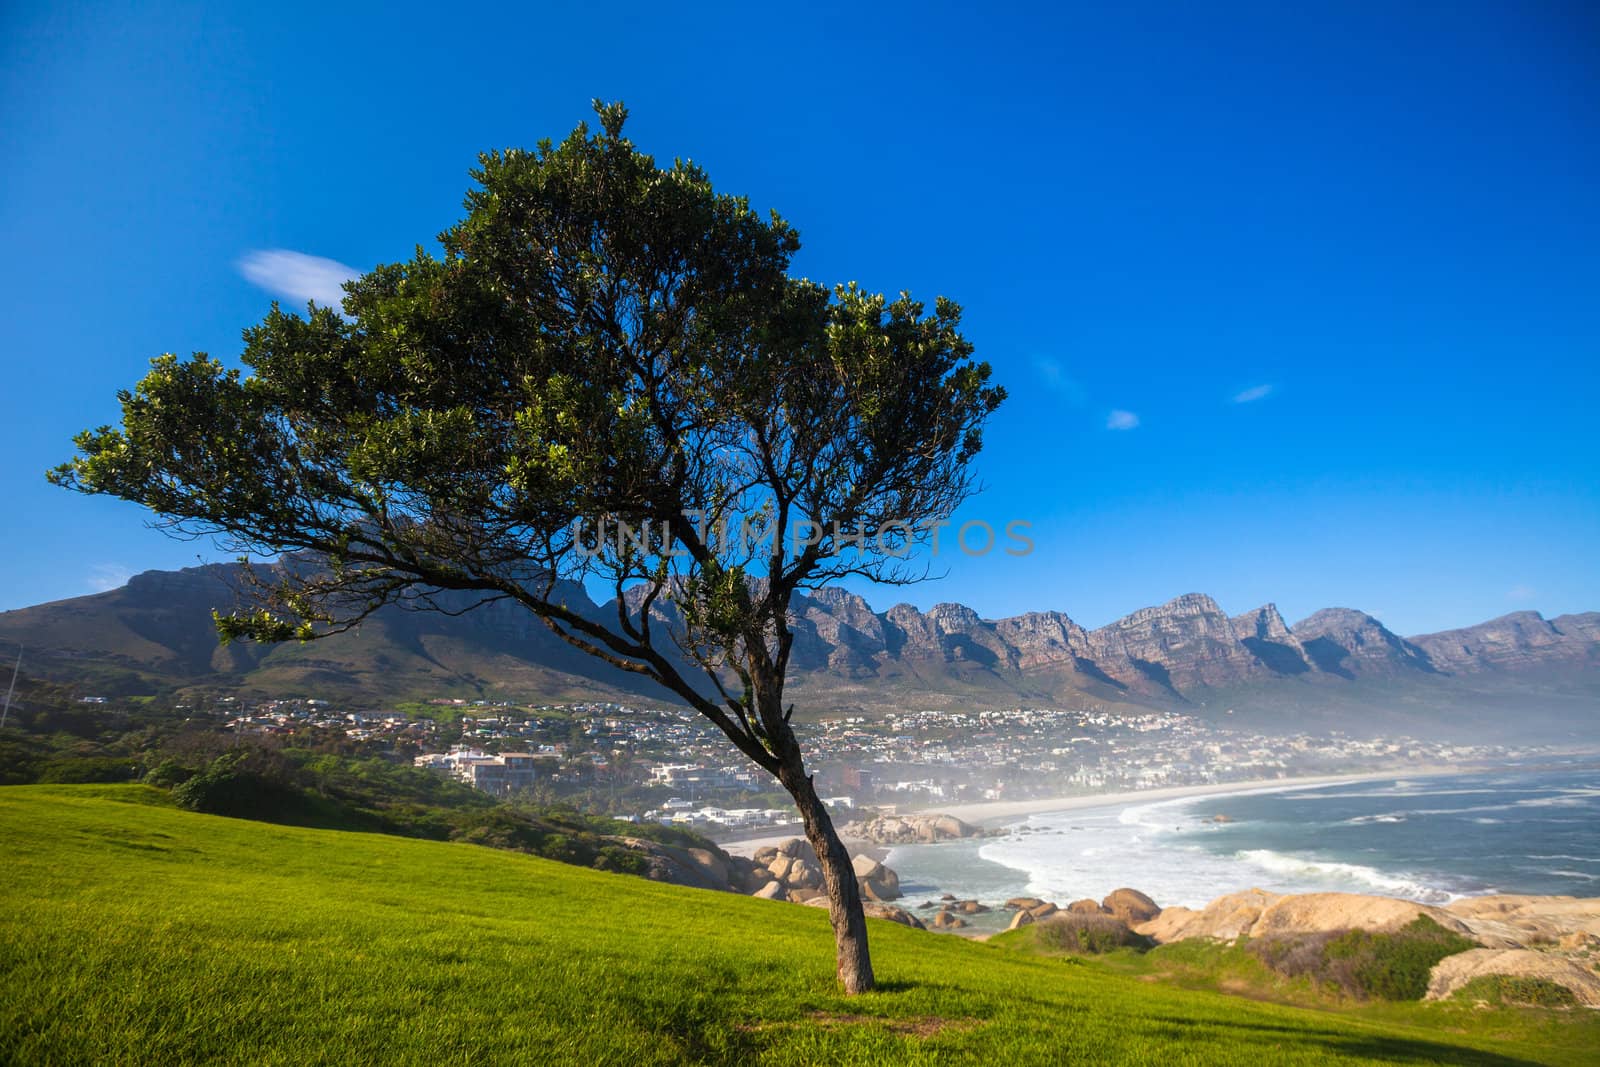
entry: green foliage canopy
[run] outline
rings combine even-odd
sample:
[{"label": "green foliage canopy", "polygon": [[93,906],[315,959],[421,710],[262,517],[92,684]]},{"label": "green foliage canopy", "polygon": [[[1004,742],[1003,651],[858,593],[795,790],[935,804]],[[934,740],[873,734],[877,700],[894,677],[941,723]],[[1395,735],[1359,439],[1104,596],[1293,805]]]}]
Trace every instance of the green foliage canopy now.
[{"label": "green foliage canopy", "polygon": [[[134,390],[121,393],[122,423],[78,435],[78,456],[49,474],[59,486],[141,502],[177,533],[216,537],[248,556],[272,559],[253,604],[217,620],[224,638],[309,639],[346,628],[388,603],[434,608],[447,590],[520,602],[578,648],[665,685],[714,720],[747,755],[774,773],[799,759],[782,704],[791,593],[854,573],[894,582],[920,577],[903,556],[975,489],[968,468],[1002,394],[959,331],[960,308],[941,297],[931,311],[905,294],[892,300],[850,284],[830,289],[787,274],[799,238],[786,221],[718,191],[692,162],[659,166],[624,137],[622,105],[596,105],[601,129],[580,125],[564,142],[482,155],[462,220],[439,236],[441,252],[378,267],[348,284],[343,309],[311,306],[303,317],[274,308],[245,334],[241,370],[204,355],[162,355]],[[584,613],[569,583],[600,578],[615,586],[616,619]],[[595,520],[622,522],[641,536],[612,543],[596,535]],[[714,536],[732,528],[758,537]]]}]

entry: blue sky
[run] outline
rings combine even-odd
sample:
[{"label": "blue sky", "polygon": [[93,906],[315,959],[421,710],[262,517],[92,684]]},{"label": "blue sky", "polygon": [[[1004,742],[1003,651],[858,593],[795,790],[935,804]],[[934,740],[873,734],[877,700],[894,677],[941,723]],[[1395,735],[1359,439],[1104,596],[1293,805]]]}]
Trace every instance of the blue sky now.
[{"label": "blue sky", "polygon": [[135,505],[68,495],[43,481],[76,430],[116,419],[115,396],[162,350],[232,356],[275,292],[299,294],[327,281],[286,251],[361,268],[401,258],[456,219],[476,152],[565,134],[597,97],[626,99],[634,141],[662,158],[693,157],[721,187],[783,212],[802,232],[801,273],[963,302],[969,335],[1010,391],[979,465],[987,490],[961,518],[1033,523],[1031,557],[945,555],[947,578],[908,590],[862,589],[874,606],[961,600],[989,617],[1055,607],[1090,625],[1194,589],[1236,612],[1275,600],[1292,621],[1328,604],[1362,607],[1403,633],[1445,628],[1528,607],[1553,614],[1600,609],[1600,370],[1600,17],[1585,3],[897,7],[737,6],[351,8],[11,2],[0,9],[0,318],[7,375],[0,399],[5,521],[0,609],[88,593],[136,571],[220,556],[149,530]]}]

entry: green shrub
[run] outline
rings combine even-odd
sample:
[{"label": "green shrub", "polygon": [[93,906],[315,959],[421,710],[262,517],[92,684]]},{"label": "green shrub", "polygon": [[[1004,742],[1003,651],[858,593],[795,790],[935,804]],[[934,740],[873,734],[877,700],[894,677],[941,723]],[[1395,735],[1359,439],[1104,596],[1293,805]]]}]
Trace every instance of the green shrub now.
[{"label": "green shrub", "polygon": [[181,763],[175,759],[169,757],[164,759],[146,774],[144,780],[146,784],[158,787],[171,789],[194,777],[196,773],[194,769]]},{"label": "green shrub", "polygon": [[241,818],[280,820],[290,813],[306,806],[304,796],[287,784],[247,766],[245,753],[228,753],[216,758],[206,769],[174,787],[171,793],[179,807],[198,812]]},{"label": "green shrub", "polygon": [[1536,977],[1499,975],[1487,975],[1472,979],[1453,994],[1454,998],[1469,1001],[1485,1001],[1494,1005],[1510,1004],[1558,1008],[1577,1007],[1579,1003],[1575,994],[1568,988],[1550,980]]},{"label": "green shrub", "polygon": [[642,853],[617,845],[606,845],[600,849],[592,864],[594,868],[606,871],[642,876],[647,874],[649,867],[648,861]]},{"label": "green shrub", "polygon": [[138,777],[139,769],[136,758],[123,756],[89,757],[51,759],[38,766],[36,781],[45,784],[82,784],[128,782]]},{"label": "green shrub", "polygon": [[1419,1000],[1425,995],[1431,969],[1445,957],[1477,947],[1476,943],[1444,928],[1428,917],[1420,915],[1404,927],[1387,933],[1358,930],[1290,937],[1270,937],[1251,942],[1250,950],[1272,970],[1287,977],[1309,976],[1319,982],[1336,986],[1360,999]]},{"label": "green shrub", "polygon": [[1148,949],[1154,944],[1151,940],[1134,932],[1122,921],[1109,915],[1093,914],[1058,913],[1034,925],[1035,937],[1040,947],[1069,953],[1098,955],[1121,948]]}]

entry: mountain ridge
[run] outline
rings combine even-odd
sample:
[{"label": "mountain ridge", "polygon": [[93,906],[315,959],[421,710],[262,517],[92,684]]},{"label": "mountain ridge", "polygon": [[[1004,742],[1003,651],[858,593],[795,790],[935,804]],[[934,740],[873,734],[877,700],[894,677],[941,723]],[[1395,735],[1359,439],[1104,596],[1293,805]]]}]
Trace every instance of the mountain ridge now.
[{"label": "mountain ridge", "polygon": [[[926,704],[1094,703],[1143,707],[1210,706],[1217,697],[1270,691],[1332,698],[1352,686],[1455,685],[1477,678],[1538,685],[1556,677],[1583,693],[1600,690],[1600,612],[1548,618],[1529,610],[1442,632],[1401,637],[1365,611],[1325,607],[1290,626],[1272,602],[1230,617],[1209,594],[1187,593],[1089,630],[1055,609],[989,620],[962,603],[939,603],[924,612],[904,602],[877,613],[855,592],[831,588],[795,596],[790,686],[809,703],[849,707],[922,700]],[[217,644],[210,609],[229,610],[240,602],[243,575],[236,564],[211,564],[177,571],[146,571],[115,590],[0,613],[0,642],[26,644],[35,672],[126,692],[210,684],[284,695],[365,693],[376,699],[474,694],[557,700],[627,696],[669,699],[666,693],[575,651],[522,609],[506,603],[485,605],[458,617],[386,607],[349,634],[303,645]],[[561,594],[581,614],[604,619],[615,604],[596,604],[579,585],[566,582]]]}]

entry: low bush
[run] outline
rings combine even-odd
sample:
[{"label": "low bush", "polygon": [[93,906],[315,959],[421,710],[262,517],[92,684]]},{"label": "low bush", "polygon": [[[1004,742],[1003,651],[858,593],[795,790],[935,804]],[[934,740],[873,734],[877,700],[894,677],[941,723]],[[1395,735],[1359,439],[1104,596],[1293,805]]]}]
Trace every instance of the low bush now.
[{"label": "low bush", "polygon": [[1425,995],[1431,969],[1445,957],[1477,947],[1476,943],[1439,925],[1429,917],[1420,915],[1404,927],[1390,932],[1373,932],[1360,929],[1321,934],[1263,938],[1249,943],[1250,950],[1272,970],[1287,977],[1309,976],[1320,983],[1332,985],[1359,999],[1419,1000]]},{"label": "low bush", "polygon": [[274,821],[294,821],[284,817],[304,806],[302,794],[284,782],[250,767],[243,752],[221,755],[202,771],[173,786],[172,795],[179,807],[200,813]]},{"label": "low bush", "polygon": [[1472,979],[1453,994],[1454,998],[1466,1001],[1484,1001],[1493,1005],[1517,1005],[1562,1008],[1578,1007],[1576,994],[1566,987],[1547,979],[1527,976],[1487,975]]},{"label": "low bush", "polygon": [[1034,925],[1035,936],[1040,946],[1049,949],[1076,954],[1097,955],[1121,948],[1148,949],[1154,944],[1151,940],[1132,931],[1124,922],[1109,915],[1058,913]]}]

